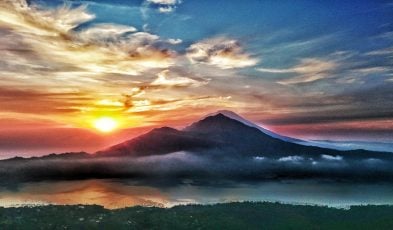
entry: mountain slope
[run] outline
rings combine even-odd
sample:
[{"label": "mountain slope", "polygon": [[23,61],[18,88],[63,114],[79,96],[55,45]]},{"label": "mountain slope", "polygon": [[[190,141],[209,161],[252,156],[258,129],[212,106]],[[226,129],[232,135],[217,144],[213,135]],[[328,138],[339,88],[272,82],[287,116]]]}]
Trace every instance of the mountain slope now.
[{"label": "mountain slope", "polygon": [[231,111],[227,110],[221,110],[207,116],[214,116],[218,114],[222,114],[223,115],[234,120],[236,120],[248,126],[256,128],[262,132],[272,137],[285,141],[295,143],[300,143],[305,141],[298,139],[297,139],[290,137],[280,135],[269,130],[253,123],[246,119]]},{"label": "mountain slope", "polygon": [[214,143],[211,141],[206,139],[200,138],[194,136],[189,133],[181,131],[168,127],[164,127],[155,129],[145,134],[125,142],[118,144],[107,149],[103,151],[98,152],[99,155],[114,156],[128,155],[131,156],[140,156],[159,155],[174,152],[186,150],[191,151],[196,151],[205,149],[214,146]]}]

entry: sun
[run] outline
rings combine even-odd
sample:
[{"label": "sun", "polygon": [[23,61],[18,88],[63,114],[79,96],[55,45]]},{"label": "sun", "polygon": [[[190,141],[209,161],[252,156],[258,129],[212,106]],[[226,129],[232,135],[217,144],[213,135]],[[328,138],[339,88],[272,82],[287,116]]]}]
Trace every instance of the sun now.
[{"label": "sun", "polygon": [[118,125],[117,121],[115,119],[108,117],[103,117],[96,119],[94,122],[94,127],[98,130],[102,132],[110,132],[116,129]]}]

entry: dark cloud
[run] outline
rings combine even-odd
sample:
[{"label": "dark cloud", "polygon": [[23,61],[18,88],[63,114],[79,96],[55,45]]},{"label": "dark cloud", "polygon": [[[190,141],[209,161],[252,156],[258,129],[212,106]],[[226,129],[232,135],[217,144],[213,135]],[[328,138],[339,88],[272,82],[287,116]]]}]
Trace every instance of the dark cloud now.
[{"label": "dark cloud", "polygon": [[[393,93],[391,83],[385,84],[387,85],[371,87],[363,89],[354,89],[332,96],[306,96],[295,98],[286,98],[277,101],[268,96],[253,95],[261,101],[270,101],[276,107],[288,108],[290,112],[285,115],[262,119],[261,122],[265,124],[278,125],[311,124],[326,123],[358,121],[368,121],[393,119]],[[309,111],[296,111],[300,109]]]},{"label": "dark cloud", "polygon": [[378,111],[361,111],[358,114],[352,110],[346,109],[345,111],[341,110],[336,111],[332,110],[324,113],[322,112],[315,112],[295,114],[282,117],[266,119],[261,120],[262,124],[277,125],[284,125],[307,124],[332,123],[350,121],[370,121],[392,119],[393,121],[393,111],[388,111],[384,112]]},{"label": "dark cloud", "polygon": [[133,95],[124,94],[123,97],[124,110],[127,110],[133,107],[133,104],[132,99]]}]

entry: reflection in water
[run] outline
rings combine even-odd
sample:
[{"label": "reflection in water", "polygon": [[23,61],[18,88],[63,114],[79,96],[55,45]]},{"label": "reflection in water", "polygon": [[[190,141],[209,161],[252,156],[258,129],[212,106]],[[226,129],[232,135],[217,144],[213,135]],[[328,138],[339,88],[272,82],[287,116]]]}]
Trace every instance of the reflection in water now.
[{"label": "reflection in water", "polygon": [[19,184],[16,189],[0,187],[0,205],[5,207],[36,204],[97,204],[112,209],[139,205],[148,206],[169,207],[180,204],[197,203],[203,204],[236,201],[275,201],[289,203],[325,205],[339,207],[361,204],[393,204],[393,184],[354,184],[320,183],[308,181],[285,182],[267,182],[256,184],[232,184],[224,186],[213,186],[184,184],[175,186],[154,186],[136,185],[133,181],[119,180],[85,180],[83,181],[64,181],[31,183]]},{"label": "reflection in water", "polygon": [[19,186],[18,191],[0,190],[0,204],[3,206],[13,206],[27,204],[62,204],[66,205],[77,204],[96,204],[101,205],[107,208],[120,208],[130,206],[142,205],[145,206],[157,206],[162,207],[166,202],[167,198],[157,189],[151,187],[137,186],[126,186],[121,183],[116,183],[111,181],[101,180],[88,180],[84,181],[49,182],[31,183],[27,183]]}]

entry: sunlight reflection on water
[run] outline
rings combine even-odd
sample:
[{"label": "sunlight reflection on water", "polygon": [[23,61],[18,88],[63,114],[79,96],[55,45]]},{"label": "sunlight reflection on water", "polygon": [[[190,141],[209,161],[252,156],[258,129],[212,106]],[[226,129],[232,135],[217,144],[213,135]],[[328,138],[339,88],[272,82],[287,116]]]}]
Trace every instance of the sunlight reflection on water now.
[{"label": "sunlight reflection on water", "polygon": [[237,201],[265,201],[300,204],[324,205],[343,208],[351,205],[370,204],[393,204],[393,184],[357,184],[335,183],[320,183],[309,181],[275,182],[268,182],[252,184],[228,184],[224,186],[212,185],[194,185],[190,184],[172,185],[140,185],[128,180],[83,180],[81,181],[64,181],[27,183],[19,184],[13,187],[0,187],[0,205],[6,207],[53,204],[65,205],[84,204],[94,204],[101,205],[109,209],[113,209],[139,205],[144,206],[170,207],[175,205],[192,203],[201,204],[207,204]]}]

